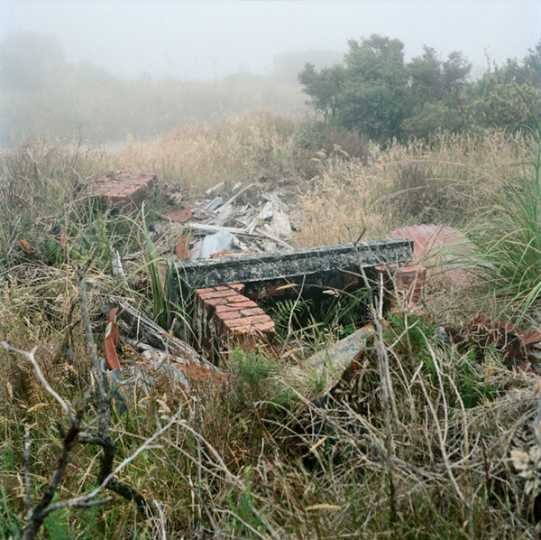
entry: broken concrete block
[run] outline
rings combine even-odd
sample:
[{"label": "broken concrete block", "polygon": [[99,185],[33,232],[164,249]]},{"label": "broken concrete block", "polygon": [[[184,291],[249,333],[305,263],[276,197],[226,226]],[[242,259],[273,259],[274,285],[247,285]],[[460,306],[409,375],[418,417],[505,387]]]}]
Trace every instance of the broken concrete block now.
[{"label": "broken concrete block", "polygon": [[341,378],[343,374],[367,349],[368,344],[375,334],[374,328],[370,323],[343,339],[333,343],[329,343],[325,348],[319,351],[300,364],[291,366],[280,375],[280,381],[285,389],[294,389],[314,400],[322,396],[332,389]]}]

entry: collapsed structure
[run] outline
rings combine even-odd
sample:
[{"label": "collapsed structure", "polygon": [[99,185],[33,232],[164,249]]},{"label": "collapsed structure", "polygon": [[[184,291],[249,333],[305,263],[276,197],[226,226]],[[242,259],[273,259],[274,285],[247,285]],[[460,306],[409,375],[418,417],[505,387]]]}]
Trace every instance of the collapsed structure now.
[{"label": "collapsed structure", "polygon": [[343,292],[382,285],[381,290],[388,290],[389,280],[388,269],[397,267],[412,260],[413,244],[410,240],[390,240],[298,250],[290,252],[265,254],[256,256],[177,262],[176,269],[180,282],[174,301],[180,305],[193,298],[194,305],[193,314],[197,347],[212,358],[218,358],[221,351],[230,349],[232,344],[240,344],[245,347],[252,347],[256,342],[268,341],[276,330],[272,320],[256,302],[268,298],[277,299],[286,295],[301,297],[308,296],[316,299],[330,289]]},{"label": "collapsed structure", "polygon": [[[194,367],[213,377],[213,365],[219,365],[233,348],[272,347],[275,340],[276,324],[265,308],[285,299],[309,299],[315,304],[324,302],[328,293],[347,296],[361,290],[384,297],[395,285],[417,299],[421,274],[416,267],[408,266],[414,255],[414,243],[405,236],[387,240],[305,249],[294,249],[289,242],[294,225],[290,223],[288,207],[283,201],[292,198],[287,186],[277,186],[271,192],[266,184],[255,182],[247,185],[237,184],[229,188],[220,184],[206,191],[206,198],[188,203],[176,188],[166,190],[161,193],[173,208],[160,213],[161,221],[153,224],[154,234],[172,236],[176,258],[174,265],[175,277],[169,300],[174,305],[185,307],[185,349],[176,365],[182,376],[191,377]],[[110,207],[138,207],[144,199],[150,200],[157,184],[155,175],[118,171],[96,179],[90,186],[90,192]],[[132,307],[118,304],[119,324],[126,324],[126,317],[131,318],[124,330],[125,335],[133,335],[137,347],[141,346],[141,336],[148,357],[148,344],[159,349],[151,351],[156,357],[161,350],[168,354],[178,348],[178,343],[171,345],[165,333],[142,316],[130,315]],[[114,354],[118,342],[113,335],[106,335],[106,343],[109,347],[108,363],[111,369],[118,368],[119,363]],[[141,328],[146,328],[148,335],[141,335]]]}]

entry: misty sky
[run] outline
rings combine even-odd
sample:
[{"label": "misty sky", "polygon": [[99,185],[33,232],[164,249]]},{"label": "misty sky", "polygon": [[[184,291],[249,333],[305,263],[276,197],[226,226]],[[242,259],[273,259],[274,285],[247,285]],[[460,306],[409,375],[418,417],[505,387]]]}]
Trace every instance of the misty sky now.
[{"label": "misty sky", "polygon": [[429,44],[443,53],[456,49],[462,50],[474,62],[477,72],[486,65],[485,52],[498,61],[511,56],[521,56],[541,38],[541,0],[303,0],[200,0],[196,1],[84,0],[0,0],[0,37],[12,32],[40,31],[55,34],[63,44],[71,61],[93,61],[122,76],[138,76],[145,73],[157,77],[170,76],[180,78],[216,78],[236,71],[271,72],[273,54],[285,51],[320,50],[345,50],[347,39],[379,33],[403,39],[408,56],[419,53],[423,44]]}]

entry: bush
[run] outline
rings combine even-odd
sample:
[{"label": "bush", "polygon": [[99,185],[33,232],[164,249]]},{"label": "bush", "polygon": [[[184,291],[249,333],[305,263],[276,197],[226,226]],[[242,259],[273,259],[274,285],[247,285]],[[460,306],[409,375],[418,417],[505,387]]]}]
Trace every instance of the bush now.
[{"label": "bush", "polygon": [[431,164],[420,162],[409,162],[401,165],[398,169],[392,188],[392,205],[396,212],[396,217],[399,222],[406,223],[445,223],[455,220],[458,195],[455,191],[450,191],[448,183],[450,179],[436,177],[437,173]]}]

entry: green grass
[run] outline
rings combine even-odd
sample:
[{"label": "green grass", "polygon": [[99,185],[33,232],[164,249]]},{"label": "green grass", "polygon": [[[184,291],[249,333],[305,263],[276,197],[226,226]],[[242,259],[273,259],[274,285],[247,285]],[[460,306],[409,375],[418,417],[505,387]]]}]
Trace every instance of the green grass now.
[{"label": "green grass", "polygon": [[495,298],[502,314],[523,322],[529,310],[533,309],[541,298],[541,130],[532,137],[530,162],[517,165],[518,174],[515,180],[507,184],[489,209],[484,212],[477,227],[472,230],[469,236],[477,249],[477,255],[473,262],[475,268],[481,276],[488,295]]}]

